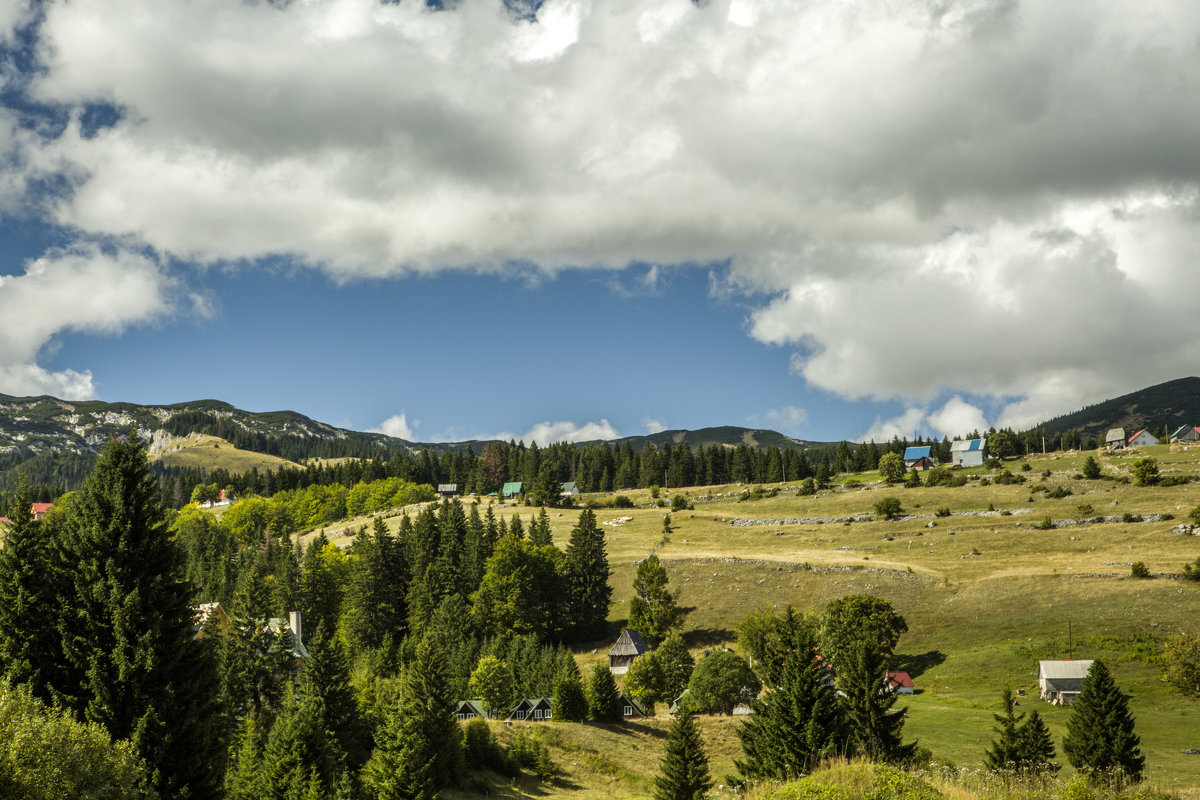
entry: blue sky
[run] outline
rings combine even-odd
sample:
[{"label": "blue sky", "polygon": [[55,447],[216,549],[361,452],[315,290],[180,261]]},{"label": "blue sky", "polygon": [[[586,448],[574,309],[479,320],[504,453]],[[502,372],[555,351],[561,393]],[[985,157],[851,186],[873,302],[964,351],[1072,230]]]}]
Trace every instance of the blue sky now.
[{"label": "blue sky", "polygon": [[293,409],[325,421],[428,441],[493,435],[566,440],[725,424],[762,426],[814,440],[960,435],[992,424],[1021,428],[1146,385],[1200,372],[1200,318],[1177,298],[1200,294],[1200,106],[1178,101],[1200,93],[1193,48],[1200,7],[1178,0],[1140,4],[890,0],[766,5],[738,0],[632,0],[615,8],[585,0],[549,0],[530,17],[488,0],[431,9],[418,3],[336,0],[283,4],[190,0],[0,0],[0,392],[154,403],[213,397],[253,410]]}]

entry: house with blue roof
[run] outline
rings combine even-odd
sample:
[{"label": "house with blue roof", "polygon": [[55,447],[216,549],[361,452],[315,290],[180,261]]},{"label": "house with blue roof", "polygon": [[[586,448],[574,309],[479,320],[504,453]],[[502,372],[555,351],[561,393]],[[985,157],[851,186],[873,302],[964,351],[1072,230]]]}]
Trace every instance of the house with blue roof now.
[{"label": "house with blue roof", "polygon": [[982,466],[987,457],[986,448],[986,437],[964,440],[954,440],[951,445],[951,462],[953,466],[959,467]]},{"label": "house with blue roof", "polygon": [[906,469],[918,469],[925,470],[937,465],[931,454],[931,446],[922,446],[918,447],[907,447],[904,453],[903,458]]}]

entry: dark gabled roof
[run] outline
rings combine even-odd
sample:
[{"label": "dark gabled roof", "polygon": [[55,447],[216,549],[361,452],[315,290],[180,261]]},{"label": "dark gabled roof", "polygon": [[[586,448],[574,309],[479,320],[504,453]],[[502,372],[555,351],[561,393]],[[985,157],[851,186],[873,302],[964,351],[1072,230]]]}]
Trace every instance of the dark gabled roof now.
[{"label": "dark gabled roof", "polygon": [[1123,428],[1115,428],[1109,430],[1106,435],[1105,439],[1105,443],[1117,441],[1125,442],[1125,433]]},{"label": "dark gabled roof", "polygon": [[637,656],[646,653],[650,649],[641,635],[636,630],[624,629],[610,651],[609,656]]},{"label": "dark gabled roof", "polygon": [[482,700],[459,700],[453,702],[453,713],[458,714],[472,713],[480,717],[486,717],[487,715],[483,709],[484,704]]},{"label": "dark gabled roof", "polygon": [[925,446],[919,447],[914,446],[906,448],[903,457],[903,461],[912,461],[931,457],[931,446]]},{"label": "dark gabled roof", "polygon": [[636,713],[642,716],[648,716],[648,712],[646,710],[636,699],[624,692],[619,694],[619,698],[622,704],[632,706]]},{"label": "dark gabled roof", "polygon": [[560,488],[561,492],[565,494],[570,493],[574,493],[578,491],[576,482],[572,481],[562,483]]}]

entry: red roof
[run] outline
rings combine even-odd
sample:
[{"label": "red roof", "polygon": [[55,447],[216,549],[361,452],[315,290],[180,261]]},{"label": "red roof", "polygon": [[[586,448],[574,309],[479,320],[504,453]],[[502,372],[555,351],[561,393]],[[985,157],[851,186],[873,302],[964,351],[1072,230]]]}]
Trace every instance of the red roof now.
[{"label": "red roof", "polygon": [[888,673],[889,681],[889,686],[894,689],[899,688],[914,688],[913,681],[907,672],[902,671]]},{"label": "red roof", "polygon": [[1129,437],[1128,442],[1132,443],[1131,442],[1143,433],[1145,433],[1147,429],[1143,429]]},{"label": "red roof", "polygon": [[43,514],[49,511],[53,507],[54,503],[31,503],[31,512],[34,514],[42,513]]}]

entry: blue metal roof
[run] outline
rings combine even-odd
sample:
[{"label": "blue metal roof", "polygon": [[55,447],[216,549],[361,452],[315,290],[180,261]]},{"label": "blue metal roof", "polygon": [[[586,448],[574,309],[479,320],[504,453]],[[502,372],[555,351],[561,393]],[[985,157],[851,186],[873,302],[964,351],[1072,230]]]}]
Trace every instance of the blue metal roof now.
[{"label": "blue metal roof", "polygon": [[973,451],[980,450],[982,445],[982,439],[973,439],[968,442],[969,445],[968,450]]},{"label": "blue metal roof", "polygon": [[923,458],[931,458],[931,446],[925,446],[921,447],[907,447],[903,456],[903,461],[914,461]]}]

